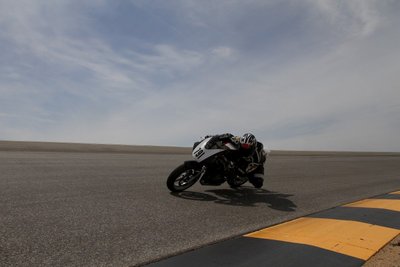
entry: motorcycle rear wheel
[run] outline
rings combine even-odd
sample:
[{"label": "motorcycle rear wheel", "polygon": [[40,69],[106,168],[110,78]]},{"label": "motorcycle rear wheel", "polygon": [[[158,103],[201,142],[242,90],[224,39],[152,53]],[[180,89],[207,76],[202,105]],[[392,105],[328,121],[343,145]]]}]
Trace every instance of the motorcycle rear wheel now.
[{"label": "motorcycle rear wheel", "polygon": [[179,192],[183,191],[187,189],[196,183],[199,178],[200,178],[201,172],[199,169],[191,168],[187,168],[184,163],[172,171],[167,180],[167,186],[171,192]]}]

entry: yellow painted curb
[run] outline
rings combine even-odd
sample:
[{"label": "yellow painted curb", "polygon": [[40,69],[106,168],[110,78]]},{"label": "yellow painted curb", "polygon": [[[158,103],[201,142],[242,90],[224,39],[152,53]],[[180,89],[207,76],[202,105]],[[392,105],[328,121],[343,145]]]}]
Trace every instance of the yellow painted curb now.
[{"label": "yellow painted curb", "polygon": [[361,222],[331,219],[303,217],[295,220],[271,227],[252,233],[245,235],[247,237],[267,239],[309,245],[321,248],[343,254],[364,260],[368,259],[380,249],[384,245],[400,233],[400,230],[370,224]]}]

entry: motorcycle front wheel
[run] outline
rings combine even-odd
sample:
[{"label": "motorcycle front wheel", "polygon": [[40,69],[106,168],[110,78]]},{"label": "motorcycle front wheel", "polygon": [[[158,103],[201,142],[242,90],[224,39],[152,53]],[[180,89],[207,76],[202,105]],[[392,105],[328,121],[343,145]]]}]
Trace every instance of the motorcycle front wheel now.
[{"label": "motorcycle front wheel", "polygon": [[167,186],[171,192],[180,192],[185,190],[195,184],[200,177],[201,173],[201,170],[193,168],[187,167],[186,167],[184,163],[172,171],[167,180]]}]

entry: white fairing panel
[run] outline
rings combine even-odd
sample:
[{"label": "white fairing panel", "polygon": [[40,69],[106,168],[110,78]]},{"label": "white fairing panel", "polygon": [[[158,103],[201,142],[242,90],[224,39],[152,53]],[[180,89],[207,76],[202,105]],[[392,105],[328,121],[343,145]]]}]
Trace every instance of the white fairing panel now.
[{"label": "white fairing panel", "polygon": [[192,153],[193,158],[198,162],[200,162],[214,155],[223,151],[225,150],[221,149],[207,149],[205,148],[206,144],[210,141],[212,137],[210,137],[205,139],[202,142],[196,146]]}]

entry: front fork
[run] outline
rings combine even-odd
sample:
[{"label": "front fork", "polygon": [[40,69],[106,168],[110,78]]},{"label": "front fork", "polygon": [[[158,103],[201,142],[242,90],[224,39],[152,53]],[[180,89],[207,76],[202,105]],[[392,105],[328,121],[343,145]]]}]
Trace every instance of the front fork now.
[{"label": "front fork", "polygon": [[199,179],[201,179],[203,177],[207,170],[207,167],[206,166],[202,166],[202,168],[200,172],[200,176]]}]

